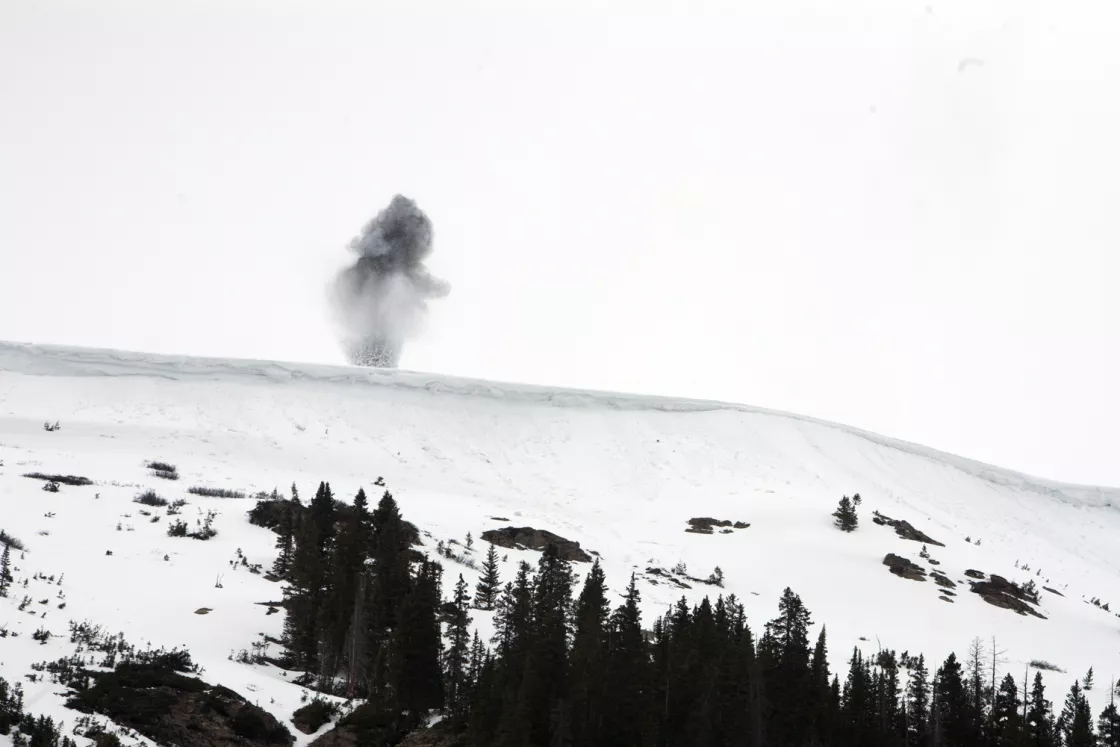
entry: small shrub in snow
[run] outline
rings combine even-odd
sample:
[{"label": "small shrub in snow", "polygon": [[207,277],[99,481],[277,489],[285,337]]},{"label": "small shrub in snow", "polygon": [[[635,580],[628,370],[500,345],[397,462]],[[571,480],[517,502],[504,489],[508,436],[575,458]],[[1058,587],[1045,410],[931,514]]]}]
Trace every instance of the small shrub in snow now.
[{"label": "small shrub in snow", "polygon": [[167,533],[168,537],[186,537],[188,532],[188,525],[182,519],[176,519],[168,526]]},{"label": "small shrub in snow", "polygon": [[153,490],[147,490],[134,498],[134,502],[149,506],[162,507],[168,506],[169,502],[164,498],[160,496]]},{"label": "small shrub in snow", "polygon": [[199,486],[193,486],[188,489],[187,493],[207,497],[235,499],[243,499],[247,496],[244,492],[220,488],[214,488]]},{"label": "small shrub in snow", "polygon": [[293,714],[293,723],[305,733],[310,734],[315,733],[339,713],[338,705],[316,696],[305,705],[296,710]]},{"label": "small shrub in snow", "polygon": [[22,475],[27,478],[59,483],[65,485],[78,487],[92,485],[93,481],[83,476],[54,474],[48,474],[37,472],[32,472]]},{"label": "small shrub in snow", "polygon": [[48,432],[54,432],[60,430],[60,425],[59,421],[55,421],[53,424],[48,421],[46,421],[43,426],[44,430]]},{"label": "small shrub in snow", "polygon": [[712,573],[707,580],[708,584],[723,588],[724,584],[724,574],[722,570],[719,566],[716,566]]},{"label": "small shrub in snow", "polygon": [[53,481],[51,481],[44,483],[44,484],[42,489],[46,492],[57,493],[61,490],[58,483]]}]

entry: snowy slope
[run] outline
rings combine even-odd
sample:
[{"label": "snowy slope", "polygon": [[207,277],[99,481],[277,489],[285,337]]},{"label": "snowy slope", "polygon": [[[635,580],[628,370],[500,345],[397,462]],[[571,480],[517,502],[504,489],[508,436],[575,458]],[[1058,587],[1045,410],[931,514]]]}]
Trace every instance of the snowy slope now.
[{"label": "snowy slope", "polygon": [[[1069,671],[1049,676],[1053,700],[1092,665],[1102,683],[1120,670],[1120,619],[1083,601],[1085,596],[1120,602],[1120,489],[1058,484],[811,418],[731,404],[512,385],[417,373],[250,361],[197,359],[95,350],[0,343],[0,525],[29,545],[19,575],[66,573],[63,586],[30,591],[45,619],[15,611],[21,591],[0,602],[0,625],[20,630],[20,638],[0,638],[0,672],[11,681],[29,672],[31,663],[68,654],[65,637],[39,647],[29,636],[40,625],[65,634],[67,620],[89,620],[138,642],[188,646],[205,668],[204,679],[231,687],[287,721],[301,694],[274,669],[237,663],[226,658],[266,634],[279,635],[281,618],[254,604],[280,598],[279,586],[229,564],[240,548],[252,562],[271,563],[273,536],[244,519],[253,502],[186,496],[187,486],[204,485],[256,492],[297,483],[306,495],[323,479],[345,500],[383,475],[407,518],[439,540],[509,524],[548,529],[600,553],[612,588],[620,591],[631,572],[685,562],[693,576],[706,576],[718,564],[757,628],[773,615],[782,589],[790,585],[828,628],[834,668],[841,667],[855,645],[922,652],[938,664],[953,649],[962,655],[973,637],[997,638],[1010,670],[1020,676],[1027,660],[1047,659]],[[907,521],[948,546],[929,549],[951,579],[963,582],[969,568],[1058,589],[1042,596],[1043,621],[991,606],[960,584],[954,604],[939,600],[935,585],[896,578],[881,563],[888,551],[919,561],[920,547],[869,521],[872,509]],[[149,486],[169,498],[188,497],[183,517],[217,509],[219,536],[209,542],[167,538],[164,523],[150,524],[131,498]],[[86,475],[98,484],[49,494],[21,474],[32,471]],[[833,528],[831,514],[841,494],[862,494],[860,530],[847,535]],[[697,515],[746,521],[752,526],[726,535],[685,534],[686,520]],[[71,720],[53,686],[26,683],[30,709]],[[642,582],[647,624],[683,592],[646,579]],[[175,483],[153,479],[143,465],[150,458],[176,463],[183,478]],[[474,572],[446,561],[445,592],[460,571],[473,584]],[[508,579],[516,561],[535,554],[511,551],[503,569]],[[37,602],[63,589],[67,608]],[[700,585],[686,593],[693,601],[714,590]],[[1106,693],[1103,684],[1090,694],[1098,708]],[[59,432],[43,431],[45,420],[61,422]]]}]

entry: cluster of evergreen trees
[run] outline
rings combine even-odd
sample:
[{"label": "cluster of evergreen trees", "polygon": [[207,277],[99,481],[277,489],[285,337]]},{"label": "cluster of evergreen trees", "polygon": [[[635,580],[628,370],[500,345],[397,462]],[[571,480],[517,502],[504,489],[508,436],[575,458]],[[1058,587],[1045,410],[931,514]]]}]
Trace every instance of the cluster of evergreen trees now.
[{"label": "cluster of evergreen trees", "polygon": [[[997,683],[996,665],[984,661],[976,649],[964,665],[952,654],[931,674],[923,657],[884,651],[870,658],[855,649],[843,678],[829,671],[825,628],[810,642],[811,615],[798,596],[787,588],[779,602],[778,615],[756,631],[748,625],[742,604],[732,595],[689,606],[683,598],[645,632],[639,609],[640,595],[632,576],[621,604],[612,609],[603,572],[596,560],[577,594],[574,571],[550,546],[534,568],[521,562],[515,578],[502,586],[492,545],[473,597],[460,574],[449,602],[441,601],[441,566],[411,548],[413,536],[388,491],[372,512],[362,491],[342,510],[323,483],[308,507],[302,507],[295,492],[280,523],[275,573],[288,579],[285,634],[291,665],[306,672],[326,691],[369,699],[381,713],[404,714],[414,726],[425,712],[441,709],[448,715],[444,725],[461,733],[471,745],[511,747],[1120,747],[1120,717],[1111,703],[1095,723],[1080,682],[1074,684],[1056,716],[1039,674],[1022,692],[1010,673]],[[469,633],[471,609],[494,609],[495,635],[488,643]]]},{"label": "cluster of evergreen trees", "polygon": [[11,735],[13,747],[76,747],[76,743],[67,736],[60,734],[59,728],[50,717],[36,717],[32,714],[24,712],[23,692],[19,684],[12,686],[4,679],[0,677],[0,735]]}]

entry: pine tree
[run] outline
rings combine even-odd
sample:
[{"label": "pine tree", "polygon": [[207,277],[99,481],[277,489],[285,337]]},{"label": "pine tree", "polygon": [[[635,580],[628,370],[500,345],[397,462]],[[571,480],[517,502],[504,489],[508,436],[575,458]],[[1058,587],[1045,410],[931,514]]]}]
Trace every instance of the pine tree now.
[{"label": "pine tree", "polygon": [[1054,731],[1053,715],[1050,702],[1045,697],[1045,687],[1040,673],[1036,672],[1030,695],[1025,727],[1025,743],[1031,747],[1056,747],[1057,743]]},{"label": "pine tree", "polygon": [[1095,739],[1093,732],[1093,722],[1090,707],[1083,693],[1080,682],[1075,681],[1068,694],[1061,714],[1058,720],[1058,730],[1062,735],[1064,747],[1094,747]]},{"label": "pine tree", "polygon": [[574,636],[570,660],[571,734],[573,747],[593,747],[601,742],[604,690],[609,641],[608,627],[610,611],[604,574],[597,558],[586,576],[583,588],[576,603],[574,619]]},{"label": "pine tree", "polygon": [[1120,747],[1120,715],[1115,703],[1115,693],[1111,693],[1109,705],[1101,712],[1098,722],[1098,740],[1101,747]]},{"label": "pine tree", "polygon": [[10,545],[5,543],[2,554],[0,554],[0,598],[8,596],[8,590],[14,579],[11,572],[10,557]]},{"label": "pine tree", "polygon": [[308,672],[319,672],[318,622],[325,591],[326,560],[320,546],[320,532],[314,521],[306,516],[298,528],[289,576],[289,583],[284,589],[286,615],[285,622],[285,642],[293,667]]},{"label": "pine tree", "polygon": [[828,667],[828,659],[826,629],[822,624],[813,652],[810,665],[810,676],[809,689],[806,695],[808,712],[812,731],[811,742],[815,744],[828,744],[831,729],[829,700],[830,692],[830,675]]},{"label": "pine tree", "polygon": [[930,688],[924,655],[919,655],[911,668],[906,697],[907,715],[907,735],[906,744],[915,747],[928,743],[930,728]]},{"label": "pine tree", "polygon": [[1020,714],[1022,703],[1018,696],[1018,689],[1012,675],[1008,674],[1003,679],[997,691],[993,706],[991,722],[991,738],[990,743],[995,747],[1015,747],[1020,744],[1023,733],[1022,718]]},{"label": "pine tree", "polygon": [[361,664],[344,658],[347,639],[355,620],[355,607],[359,594],[359,585],[367,554],[370,518],[364,491],[360,488],[338,531],[333,550],[329,555],[325,579],[326,590],[320,613],[319,625],[321,638],[321,677],[324,684],[332,681],[342,667],[351,672]]},{"label": "pine tree", "polygon": [[770,722],[769,738],[777,744],[802,744],[808,729],[803,694],[808,690],[810,654],[808,628],[811,623],[810,613],[804,606],[799,596],[787,587],[779,601],[779,616],[766,624],[766,631],[774,642],[774,661],[771,669],[767,674],[767,691],[773,710]]},{"label": "pine tree", "polygon": [[1082,687],[1084,691],[1092,691],[1094,684],[1094,676],[1093,667],[1090,667],[1082,681]]},{"label": "pine tree", "polygon": [[501,586],[498,565],[498,558],[495,545],[491,543],[488,550],[486,558],[483,564],[481,577],[476,586],[474,603],[477,608],[483,610],[493,610],[499,594],[501,590]]},{"label": "pine tree", "polygon": [[452,612],[446,634],[448,645],[444,655],[444,664],[443,668],[446,697],[448,709],[454,719],[461,722],[465,719],[469,705],[468,701],[470,657],[469,603],[470,599],[466,582],[460,574],[454,590],[452,601]]},{"label": "pine tree", "polygon": [[835,520],[834,524],[843,531],[848,532],[854,531],[858,526],[858,516],[851,499],[847,496],[843,496],[840,501],[837,509],[832,515]]},{"label": "pine tree", "polygon": [[649,705],[649,660],[641,627],[640,597],[635,578],[632,574],[622,605],[611,615],[609,636],[610,642],[605,680],[606,687],[602,707],[604,740],[599,744],[635,746],[641,745],[646,731],[646,716]]},{"label": "pine tree", "polygon": [[292,494],[290,500],[284,501],[277,530],[277,538],[275,546],[279,552],[272,569],[273,574],[281,579],[286,579],[290,570],[294,551],[294,543],[298,517],[301,507],[297,486],[293,483],[291,488]]},{"label": "pine tree", "polygon": [[552,707],[567,697],[568,681],[568,656],[567,643],[571,634],[571,614],[573,578],[569,563],[560,558],[556,545],[548,545],[540,558],[533,591],[532,635],[523,683],[528,710],[531,742],[538,744],[549,744],[556,732],[553,723]]},{"label": "pine tree", "polygon": [[441,568],[437,562],[424,560],[420,564],[410,589],[402,604],[398,617],[399,623],[393,631],[390,656],[390,678],[397,707],[416,719],[443,704],[443,691],[440,662],[442,650],[440,625],[437,618],[437,611],[440,601],[440,580]]},{"label": "pine tree", "polygon": [[979,743],[978,719],[963,680],[962,668],[954,653],[950,654],[938,672],[934,688],[938,707],[934,715],[941,733],[948,744],[970,745]]}]

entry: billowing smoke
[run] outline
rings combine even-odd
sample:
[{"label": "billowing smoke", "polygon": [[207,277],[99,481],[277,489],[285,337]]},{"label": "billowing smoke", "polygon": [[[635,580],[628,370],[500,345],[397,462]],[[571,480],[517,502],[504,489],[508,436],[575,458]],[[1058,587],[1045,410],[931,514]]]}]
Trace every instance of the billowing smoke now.
[{"label": "billowing smoke", "polygon": [[360,366],[397,367],[404,341],[421,331],[430,299],[446,296],[451,288],[446,282],[432,276],[423,263],[431,252],[433,232],[431,221],[411,199],[397,195],[363,230],[349,245],[358,256],[354,264],[340,271],[331,287],[331,299],[344,350],[352,363]]}]

